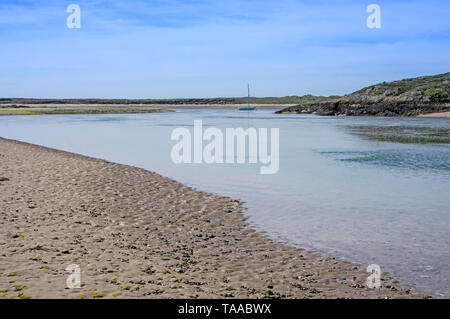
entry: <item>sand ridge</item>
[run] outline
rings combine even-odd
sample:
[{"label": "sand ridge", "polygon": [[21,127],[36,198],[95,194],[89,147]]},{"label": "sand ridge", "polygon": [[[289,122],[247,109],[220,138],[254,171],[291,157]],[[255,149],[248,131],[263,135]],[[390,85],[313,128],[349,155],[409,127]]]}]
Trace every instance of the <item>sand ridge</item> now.
[{"label": "sand ridge", "polygon": [[[357,264],[275,242],[247,225],[242,203],[230,198],[198,191],[155,173],[142,169],[16,141],[0,138],[0,184],[0,298],[236,298],[420,298],[424,295],[383,274],[381,289],[368,289],[365,284],[368,274]],[[65,283],[69,273],[64,269],[71,264],[78,264],[81,269],[82,288],[69,289]]]}]

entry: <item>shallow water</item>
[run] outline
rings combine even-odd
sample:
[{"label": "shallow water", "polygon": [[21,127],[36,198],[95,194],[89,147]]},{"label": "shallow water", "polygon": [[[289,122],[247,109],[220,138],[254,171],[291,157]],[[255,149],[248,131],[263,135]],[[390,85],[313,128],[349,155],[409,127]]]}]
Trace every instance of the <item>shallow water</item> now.
[{"label": "shallow water", "polygon": [[[0,136],[52,147],[149,169],[203,190],[238,198],[246,202],[251,224],[276,239],[329,254],[333,254],[361,263],[365,267],[369,264],[379,264],[382,270],[394,273],[407,282],[437,297],[450,297],[450,195],[450,147],[446,145],[420,145],[372,141],[351,133],[347,126],[402,126],[440,128],[450,128],[450,119],[418,118],[341,117],[322,117],[311,115],[275,115],[272,110],[259,110],[251,112],[228,110],[181,110],[174,113],[111,115],[64,115],[0,117]],[[186,127],[192,131],[193,120],[202,119],[204,129],[211,126],[223,129],[227,127],[280,128],[280,170],[275,175],[259,175],[259,164],[173,164],[169,153],[175,142],[170,140],[170,134],[175,127]]]}]

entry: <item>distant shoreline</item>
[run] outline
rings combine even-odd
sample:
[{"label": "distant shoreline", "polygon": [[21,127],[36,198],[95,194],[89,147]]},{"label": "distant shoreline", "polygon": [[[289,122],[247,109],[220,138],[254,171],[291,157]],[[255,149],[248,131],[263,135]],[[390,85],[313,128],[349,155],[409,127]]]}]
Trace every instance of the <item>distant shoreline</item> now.
[{"label": "distant shoreline", "polygon": [[[147,113],[173,112],[178,109],[202,109],[209,110],[214,109],[221,110],[219,109],[228,110],[237,109],[243,106],[247,106],[247,104],[217,104],[199,105],[195,104],[177,105],[172,104],[152,106],[137,104],[113,104],[109,105],[101,104],[31,104],[12,105],[4,104],[0,106],[0,116],[5,115],[39,115],[84,114],[124,114]],[[263,104],[249,104],[254,107],[258,108],[272,109],[277,109],[287,106],[285,105]]]},{"label": "distant shoreline", "polygon": [[[93,108],[91,107],[100,108],[115,108],[113,107],[122,108],[189,108],[202,108],[206,107],[217,108],[235,108],[249,105],[247,103],[237,104],[169,104],[171,103],[165,104],[113,104],[115,103],[107,104],[98,104],[94,103],[86,104],[38,104],[28,103],[26,104],[0,104],[0,110],[3,108],[75,108]],[[254,103],[250,103],[250,106],[272,108],[294,106],[298,104],[272,104]]]},{"label": "distant shoreline", "polygon": [[[146,105],[138,104],[115,104],[111,105],[97,104],[47,104],[39,105],[34,104],[14,105],[9,105],[5,104],[0,106],[0,116],[25,115],[65,115],[97,114],[131,114],[160,113],[173,112],[177,110],[212,110],[230,110],[239,108],[248,105],[246,104],[210,104],[206,105],[190,104],[183,105],[163,104],[156,107],[150,107]],[[316,114],[313,112],[301,112],[296,110],[292,111],[297,105],[291,104],[249,104],[253,107],[268,109],[281,109],[276,112],[279,114]],[[418,117],[435,118],[450,118],[450,111],[427,113],[415,115]]]},{"label": "distant shoreline", "polygon": [[58,107],[52,106],[46,107],[42,106],[38,107],[24,106],[18,106],[14,107],[8,107],[0,108],[0,116],[23,115],[67,115],[74,114],[72,115],[81,114],[125,114],[148,113],[162,113],[173,112],[173,110],[160,108],[148,107],[131,107],[109,106],[104,106],[100,107],[96,106],[83,106],[85,107],[73,106]]}]

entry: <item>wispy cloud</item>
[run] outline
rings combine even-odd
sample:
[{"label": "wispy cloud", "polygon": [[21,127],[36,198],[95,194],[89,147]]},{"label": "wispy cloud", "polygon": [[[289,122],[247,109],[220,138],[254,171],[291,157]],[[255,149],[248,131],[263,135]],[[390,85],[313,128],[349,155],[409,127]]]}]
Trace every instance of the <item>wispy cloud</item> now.
[{"label": "wispy cloud", "polygon": [[[449,71],[450,5],[445,1],[379,1],[382,11],[382,29],[371,30],[366,27],[368,1],[296,1],[256,0],[248,1],[228,0],[146,1],[140,0],[122,1],[93,0],[89,1],[7,1],[0,2],[0,37],[2,48],[0,67],[9,76],[0,78],[0,96],[85,96],[118,97],[238,96],[244,82],[251,81],[257,95],[324,94],[342,94],[374,82],[430,73]],[[82,11],[82,29],[68,30],[65,23],[67,17],[66,6],[73,2],[79,4]]]}]

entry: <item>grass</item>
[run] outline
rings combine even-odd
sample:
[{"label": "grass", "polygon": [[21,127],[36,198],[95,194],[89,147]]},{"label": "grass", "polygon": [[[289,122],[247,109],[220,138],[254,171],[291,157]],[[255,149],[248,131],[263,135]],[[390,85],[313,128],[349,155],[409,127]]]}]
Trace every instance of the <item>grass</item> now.
[{"label": "grass", "polygon": [[450,129],[444,128],[417,127],[409,126],[347,126],[346,128],[351,132],[367,139],[385,142],[391,142],[411,144],[450,144]]},{"label": "grass", "polygon": [[126,114],[145,113],[168,112],[174,112],[170,110],[165,110],[147,107],[128,107],[86,107],[72,108],[74,107],[66,108],[58,107],[40,108],[36,107],[24,108],[0,108],[0,115],[41,115],[74,114]]},{"label": "grass", "polygon": [[401,95],[412,97],[413,96],[418,96],[422,95],[431,101],[442,102],[450,101],[450,72],[442,74],[412,78],[389,82],[385,82],[366,87],[352,94],[359,94],[367,92],[369,95],[374,96],[397,97]]}]

